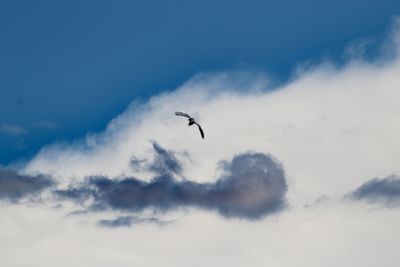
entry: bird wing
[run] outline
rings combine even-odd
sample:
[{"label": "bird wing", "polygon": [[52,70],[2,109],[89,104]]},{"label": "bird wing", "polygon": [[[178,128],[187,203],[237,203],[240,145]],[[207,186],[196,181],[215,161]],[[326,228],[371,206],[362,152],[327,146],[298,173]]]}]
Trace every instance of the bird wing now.
[{"label": "bird wing", "polygon": [[190,119],[193,118],[188,115],[188,114],[181,112],[177,111],[179,112],[175,112],[175,115],[180,116],[182,116]]},{"label": "bird wing", "polygon": [[202,138],[204,139],[204,133],[201,127],[198,123],[195,122],[195,123],[198,127]]}]

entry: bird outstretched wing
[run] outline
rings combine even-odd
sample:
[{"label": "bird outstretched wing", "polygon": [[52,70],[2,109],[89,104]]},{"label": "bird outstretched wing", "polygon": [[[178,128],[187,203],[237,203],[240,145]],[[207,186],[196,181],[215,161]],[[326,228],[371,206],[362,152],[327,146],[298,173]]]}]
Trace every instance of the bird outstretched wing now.
[{"label": "bird outstretched wing", "polygon": [[183,112],[180,112],[179,111],[175,112],[175,115],[180,116],[181,116],[185,117],[189,119],[189,126],[193,124],[196,124],[197,125],[200,132],[202,138],[204,139],[204,132],[200,125],[196,122],[194,120],[191,116]]},{"label": "bird outstretched wing", "polygon": [[185,113],[181,112],[177,111],[179,112],[175,112],[175,115],[180,116],[181,116],[191,119],[192,117]]},{"label": "bird outstretched wing", "polygon": [[195,122],[195,123],[198,127],[202,138],[204,139],[204,133],[201,127],[198,123]]}]

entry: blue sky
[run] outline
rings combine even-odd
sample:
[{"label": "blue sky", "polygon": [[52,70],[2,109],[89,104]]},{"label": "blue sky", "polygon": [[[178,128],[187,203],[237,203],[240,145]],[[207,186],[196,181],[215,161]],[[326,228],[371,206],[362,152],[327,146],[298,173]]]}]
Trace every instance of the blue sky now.
[{"label": "blue sky", "polygon": [[378,43],[387,30],[394,15],[400,12],[400,3],[396,1],[308,1],[297,1],[114,1],[0,1],[0,70],[1,74],[0,85],[1,94],[0,103],[0,164],[6,164],[21,158],[28,158],[46,144],[62,140],[72,140],[87,133],[100,131],[111,119],[124,110],[133,99],[138,98],[142,100],[166,90],[172,90],[198,73],[203,72],[241,69],[264,70],[278,82],[287,79],[297,63],[318,61],[328,57],[334,60],[340,60],[345,47],[349,42],[363,38],[371,38]]}]

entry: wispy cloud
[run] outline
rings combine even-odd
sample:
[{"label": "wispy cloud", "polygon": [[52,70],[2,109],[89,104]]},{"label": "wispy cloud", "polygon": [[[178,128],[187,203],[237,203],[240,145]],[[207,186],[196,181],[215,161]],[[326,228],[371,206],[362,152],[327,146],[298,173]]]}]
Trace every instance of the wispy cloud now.
[{"label": "wispy cloud", "polygon": [[383,178],[375,178],[368,181],[364,183],[359,187],[352,192],[349,193],[346,197],[349,199],[366,201],[372,203],[378,203],[383,204],[390,207],[396,206],[400,206],[400,177],[396,176],[390,176]]},{"label": "wispy cloud", "polygon": [[114,219],[104,219],[97,221],[97,225],[104,227],[115,228],[126,227],[130,227],[136,224],[150,223],[162,226],[169,224],[171,222],[161,220],[158,218],[154,217],[150,217],[142,218],[137,216],[129,215],[127,216],[120,216]]},{"label": "wispy cloud", "polygon": [[0,132],[11,135],[16,136],[24,135],[28,133],[28,131],[22,127],[18,125],[12,124],[3,124],[1,125],[0,126]]},{"label": "wispy cloud", "polygon": [[131,157],[130,166],[136,171],[146,170],[155,172],[159,174],[167,174],[171,173],[181,175],[183,169],[182,165],[179,161],[174,155],[173,151],[169,151],[160,146],[159,144],[153,141],[152,144],[154,152],[154,157],[151,161],[144,159],[140,159],[135,156]]}]

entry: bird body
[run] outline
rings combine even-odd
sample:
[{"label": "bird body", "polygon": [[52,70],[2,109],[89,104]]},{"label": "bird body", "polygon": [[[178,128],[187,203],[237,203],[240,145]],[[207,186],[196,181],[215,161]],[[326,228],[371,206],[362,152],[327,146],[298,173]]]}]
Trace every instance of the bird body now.
[{"label": "bird body", "polygon": [[201,137],[204,139],[204,133],[201,127],[194,119],[195,118],[193,118],[187,114],[182,112],[175,112],[175,115],[180,116],[182,116],[188,118],[189,121],[188,126],[190,126],[194,124],[197,125],[200,132]]}]

